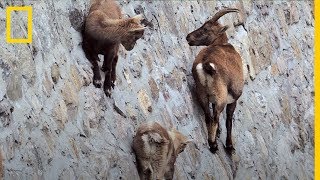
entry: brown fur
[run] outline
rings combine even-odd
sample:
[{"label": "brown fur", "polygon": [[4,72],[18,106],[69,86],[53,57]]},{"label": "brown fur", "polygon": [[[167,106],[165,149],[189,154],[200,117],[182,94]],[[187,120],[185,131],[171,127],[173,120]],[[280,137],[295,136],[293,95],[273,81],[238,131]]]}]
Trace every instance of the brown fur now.
[{"label": "brown fur", "polygon": [[120,8],[114,0],[95,0],[91,5],[88,16],[86,18],[84,28],[82,33],[83,37],[83,42],[82,46],[86,56],[93,66],[93,83],[96,87],[100,88],[102,85],[100,72],[98,64],[99,59],[98,54],[104,55],[104,60],[102,69],[105,73],[104,90],[107,96],[110,96],[111,86],[113,89],[116,78],[116,66],[118,59],[118,50],[121,43],[128,51],[132,50],[138,39],[141,38],[144,32],[144,27],[139,23],[142,19],[141,15],[126,19],[123,19]]},{"label": "brown fur", "polygon": [[159,124],[155,122],[150,122],[141,125],[138,129],[133,141],[133,149],[136,155],[138,172],[141,180],[168,179],[173,179],[174,169],[174,164],[179,153],[183,151],[189,141],[184,135],[179,132],[175,130],[168,131]]},{"label": "brown fur", "polygon": [[[188,34],[187,39],[190,46],[194,45],[198,46],[205,45],[206,47],[200,51],[193,64],[192,72],[196,85],[196,91],[201,106],[205,113],[205,118],[208,131],[208,140],[211,152],[215,152],[217,148],[216,136],[219,132],[219,117],[225,106],[227,106],[226,113],[227,111],[227,118],[226,123],[227,133],[226,146],[227,150],[234,150],[231,136],[232,124],[232,119],[238,98],[241,96],[244,84],[242,64],[242,60],[239,54],[228,41],[225,31],[229,27],[220,25],[217,21],[221,15],[223,15],[229,12],[235,12],[238,10],[232,9],[224,9],[215,15],[214,18],[205,23],[202,27]],[[213,114],[211,115],[209,103],[212,103],[213,109]],[[219,13],[220,16],[216,16]]]}]

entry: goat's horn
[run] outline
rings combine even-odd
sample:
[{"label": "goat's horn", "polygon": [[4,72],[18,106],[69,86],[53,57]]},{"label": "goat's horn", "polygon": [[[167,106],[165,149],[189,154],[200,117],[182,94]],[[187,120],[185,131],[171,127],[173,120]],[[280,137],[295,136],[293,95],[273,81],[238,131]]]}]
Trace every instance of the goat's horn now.
[{"label": "goat's horn", "polygon": [[218,20],[219,18],[228,13],[233,12],[239,12],[239,10],[235,8],[226,8],[224,9],[223,9],[218,12],[212,17],[210,21],[214,22]]}]

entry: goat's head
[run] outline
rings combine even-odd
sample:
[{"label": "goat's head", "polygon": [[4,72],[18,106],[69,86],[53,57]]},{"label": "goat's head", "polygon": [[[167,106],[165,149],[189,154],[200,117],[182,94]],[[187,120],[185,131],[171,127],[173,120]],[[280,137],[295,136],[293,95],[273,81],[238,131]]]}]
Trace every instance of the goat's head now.
[{"label": "goat's head", "polygon": [[217,39],[222,38],[226,38],[226,34],[225,32],[228,28],[228,26],[223,26],[219,23],[217,21],[220,17],[228,13],[233,12],[238,12],[240,11],[238,9],[228,8],[221,10],[214,15],[211,19],[204,23],[201,27],[194,31],[188,34],[186,38],[187,41],[190,46],[199,46],[203,45],[207,46],[214,43]]},{"label": "goat's head", "polygon": [[143,19],[142,15],[138,15],[131,18],[127,21],[127,32],[124,34],[123,35],[121,39],[121,43],[125,48],[125,49],[129,51],[132,50],[136,43],[136,41],[142,37],[144,33],[145,28],[142,24],[141,26],[141,20]]},{"label": "goat's head", "polygon": [[169,131],[169,134],[172,139],[174,144],[175,154],[177,155],[182,152],[183,152],[187,144],[191,142],[191,140],[190,140],[184,135],[175,129],[171,129],[173,130]]}]

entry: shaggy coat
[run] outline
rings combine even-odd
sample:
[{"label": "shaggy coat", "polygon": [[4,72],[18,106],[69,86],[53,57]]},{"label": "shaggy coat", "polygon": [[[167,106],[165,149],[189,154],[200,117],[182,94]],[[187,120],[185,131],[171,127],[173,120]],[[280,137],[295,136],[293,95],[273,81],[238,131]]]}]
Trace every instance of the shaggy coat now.
[{"label": "shaggy coat", "polygon": [[107,96],[111,96],[111,86],[113,89],[116,78],[116,66],[118,59],[118,50],[121,43],[128,51],[132,50],[138,39],[142,37],[145,28],[140,23],[142,16],[138,15],[124,20],[120,8],[114,0],[95,0],[91,5],[88,16],[86,18],[84,28],[82,33],[83,39],[82,47],[88,60],[93,64],[93,83],[96,87],[100,88],[102,84],[100,72],[98,64],[99,59],[98,55],[100,54],[104,55],[104,60],[102,69],[105,73],[104,90]]},{"label": "shaggy coat", "polygon": [[139,127],[133,141],[133,149],[136,155],[138,172],[141,180],[169,179],[173,179],[174,169],[174,164],[179,153],[181,153],[185,148],[188,142],[190,142],[184,135],[179,132],[175,130],[168,131],[159,124],[155,122],[150,122],[145,124],[144,124]]},{"label": "shaggy coat", "polygon": [[[216,137],[219,132],[219,117],[225,106],[227,115],[226,123],[227,133],[226,146],[227,150],[234,150],[233,146],[231,133],[232,125],[232,119],[238,98],[241,96],[244,84],[242,64],[242,58],[232,45],[228,43],[228,39],[225,32],[228,27],[220,25],[217,21],[223,15],[230,12],[238,12],[238,9],[231,9],[227,8],[220,11],[210,20],[201,27],[187,35],[187,40],[190,46],[198,46],[205,45],[206,47],[200,51],[195,60],[192,67],[192,72],[196,85],[196,90],[199,101],[202,108],[204,110],[206,123],[208,131],[208,141],[211,151],[214,152],[217,150],[217,146]],[[212,105],[213,113],[210,112],[210,102]]]}]

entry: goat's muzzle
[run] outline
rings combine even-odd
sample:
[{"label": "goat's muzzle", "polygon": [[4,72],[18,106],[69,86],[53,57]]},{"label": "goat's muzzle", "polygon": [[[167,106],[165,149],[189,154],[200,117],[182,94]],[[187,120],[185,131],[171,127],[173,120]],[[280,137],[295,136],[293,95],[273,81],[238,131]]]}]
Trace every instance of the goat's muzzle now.
[{"label": "goat's muzzle", "polygon": [[192,42],[191,37],[189,33],[186,38],[187,41],[190,46],[194,46],[195,45],[193,41]]}]

